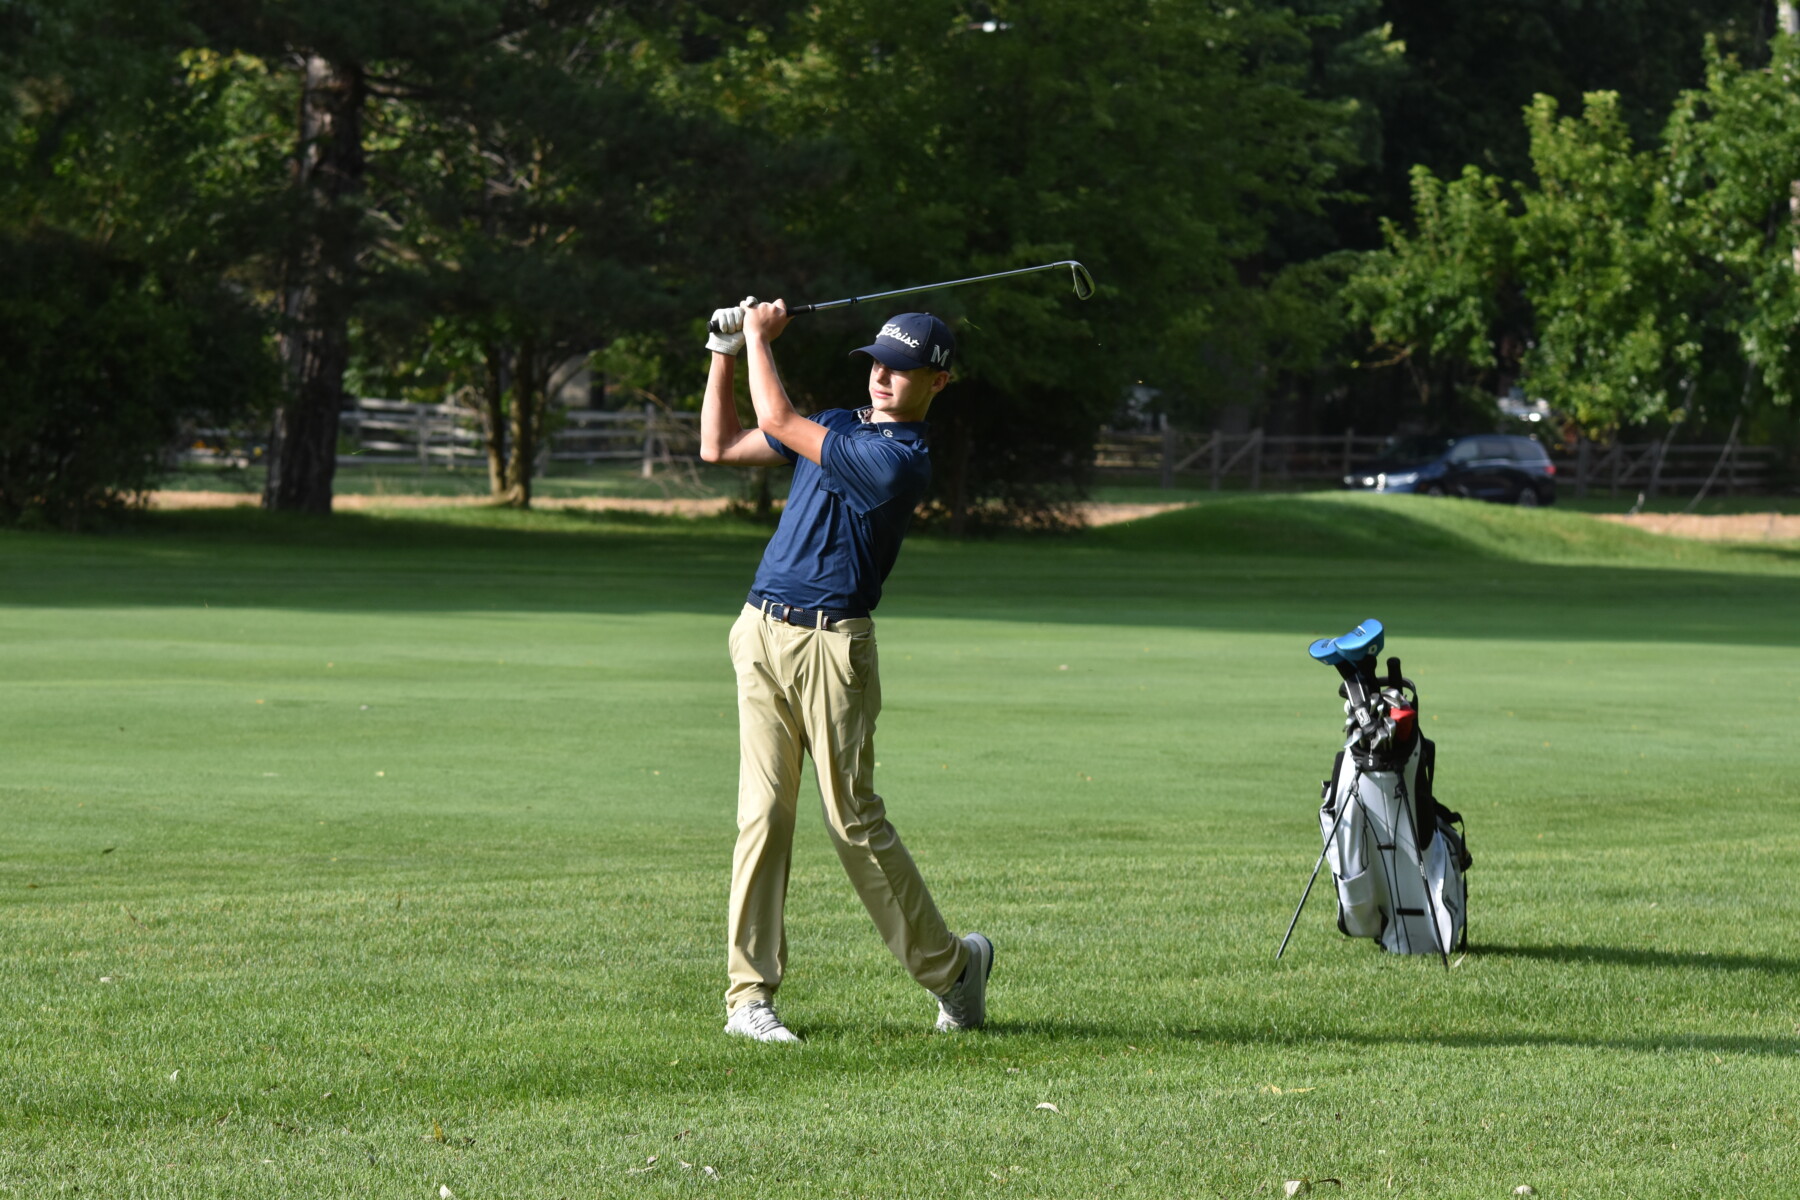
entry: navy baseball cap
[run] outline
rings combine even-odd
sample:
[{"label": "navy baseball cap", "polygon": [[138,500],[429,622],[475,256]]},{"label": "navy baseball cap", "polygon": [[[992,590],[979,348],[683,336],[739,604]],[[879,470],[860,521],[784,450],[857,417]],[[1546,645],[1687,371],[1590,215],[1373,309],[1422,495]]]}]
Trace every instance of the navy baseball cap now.
[{"label": "navy baseball cap", "polygon": [[906,313],[893,316],[882,326],[873,343],[850,352],[867,354],[892,369],[902,371],[926,368],[949,371],[955,351],[955,338],[943,321],[928,313]]}]

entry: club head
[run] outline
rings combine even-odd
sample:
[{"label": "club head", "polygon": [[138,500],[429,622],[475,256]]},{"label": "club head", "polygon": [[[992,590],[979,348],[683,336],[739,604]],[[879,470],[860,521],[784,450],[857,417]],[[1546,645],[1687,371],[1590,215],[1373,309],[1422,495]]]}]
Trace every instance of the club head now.
[{"label": "club head", "polygon": [[1091,276],[1085,267],[1077,261],[1070,260],[1068,264],[1071,268],[1075,294],[1079,300],[1088,300],[1094,295],[1095,287]]}]

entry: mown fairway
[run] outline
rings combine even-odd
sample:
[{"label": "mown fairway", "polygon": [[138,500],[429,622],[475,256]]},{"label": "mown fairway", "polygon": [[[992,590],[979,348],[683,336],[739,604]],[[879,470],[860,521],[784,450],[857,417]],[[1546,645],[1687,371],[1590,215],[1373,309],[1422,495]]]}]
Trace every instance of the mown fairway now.
[{"label": "mown fairway", "polygon": [[[1294,497],[1232,500],[1071,540],[908,546],[883,605],[882,792],[954,928],[982,928],[998,946],[989,1032],[932,1036],[932,1007],[881,947],[812,816],[798,838],[785,1016],[809,1043],[790,1051],[722,1036],[723,918],[736,763],[733,687],[723,643],[765,535],[746,525],[464,513],[273,522],[253,512],[156,516],[131,536],[0,535],[0,731],[0,1194],[23,1197],[487,1197],[1280,1195],[1286,1178],[1336,1178],[1319,1195],[1444,1197],[1776,1195],[1800,1187],[1800,834],[1792,794],[1800,768],[1800,550],[1662,543],[1574,515],[1413,501]],[[1281,964],[1271,956],[1317,851],[1317,788],[1339,740],[1335,676],[1306,659],[1305,643],[1375,615],[1421,687],[1443,798],[1468,817],[1472,950],[1452,971],[1338,936],[1325,880]]]}]

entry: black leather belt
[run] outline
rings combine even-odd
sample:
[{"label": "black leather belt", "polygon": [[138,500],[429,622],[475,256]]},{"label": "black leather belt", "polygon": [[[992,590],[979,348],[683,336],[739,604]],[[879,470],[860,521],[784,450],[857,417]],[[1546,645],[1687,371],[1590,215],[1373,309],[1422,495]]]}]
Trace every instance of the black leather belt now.
[{"label": "black leather belt", "polygon": [[839,621],[862,618],[869,614],[843,610],[819,610],[805,609],[769,600],[752,591],[747,596],[747,603],[761,611],[767,617],[792,625],[810,628],[821,628],[831,631]]}]

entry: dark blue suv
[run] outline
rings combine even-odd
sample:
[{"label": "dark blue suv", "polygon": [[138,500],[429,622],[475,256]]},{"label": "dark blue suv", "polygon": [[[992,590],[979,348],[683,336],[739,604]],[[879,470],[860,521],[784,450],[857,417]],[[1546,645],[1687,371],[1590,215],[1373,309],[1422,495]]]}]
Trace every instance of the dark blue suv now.
[{"label": "dark blue suv", "polygon": [[1452,495],[1523,506],[1547,505],[1555,503],[1555,469],[1545,448],[1531,436],[1483,434],[1460,437],[1416,435],[1392,438],[1373,463],[1360,467],[1344,477],[1345,486],[1351,489],[1441,496]]}]

